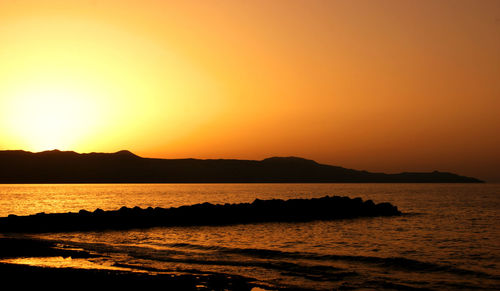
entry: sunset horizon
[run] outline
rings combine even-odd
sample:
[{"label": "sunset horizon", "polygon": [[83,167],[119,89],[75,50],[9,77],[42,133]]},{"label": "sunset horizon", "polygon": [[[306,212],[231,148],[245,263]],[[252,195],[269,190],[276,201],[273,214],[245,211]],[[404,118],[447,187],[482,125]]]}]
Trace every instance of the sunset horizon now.
[{"label": "sunset horizon", "polygon": [[500,37],[500,0],[139,0],[0,0],[0,276],[6,286],[28,283],[32,288],[91,288],[148,290],[162,286],[170,290],[234,290],[255,291],[298,290],[497,290],[500,285]]},{"label": "sunset horizon", "polygon": [[154,1],[126,1],[80,2],[27,0],[23,6],[10,1],[0,1],[1,30],[0,69],[0,149],[46,150],[55,148],[80,152],[111,152],[123,147],[142,156],[165,158],[231,158],[258,159],[268,156],[304,156],[318,161],[373,171],[394,172],[405,170],[424,171],[435,169],[458,172],[496,182],[500,181],[499,129],[500,87],[496,77],[500,74],[500,26],[497,1],[457,1],[435,1],[425,4],[395,1],[385,3],[338,1],[290,1],[257,1],[245,4],[238,1],[218,1],[214,3]]}]

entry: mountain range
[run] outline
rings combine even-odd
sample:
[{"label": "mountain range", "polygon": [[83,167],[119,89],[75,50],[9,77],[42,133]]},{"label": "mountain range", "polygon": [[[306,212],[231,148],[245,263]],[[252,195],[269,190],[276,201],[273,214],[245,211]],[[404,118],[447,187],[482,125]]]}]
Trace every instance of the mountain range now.
[{"label": "mountain range", "polygon": [[55,150],[36,153],[18,150],[19,151],[0,151],[0,183],[477,183],[482,181],[478,179],[445,172],[406,172],[394,174],[376,173],[345,168],[338,166],[321,164],[311,160],[295,157],[273,157],[262,160],[210,159],[161,159],[140,157],[126,150],[113,153],[90,153],[82,154],[70,151],[63,151]]}]

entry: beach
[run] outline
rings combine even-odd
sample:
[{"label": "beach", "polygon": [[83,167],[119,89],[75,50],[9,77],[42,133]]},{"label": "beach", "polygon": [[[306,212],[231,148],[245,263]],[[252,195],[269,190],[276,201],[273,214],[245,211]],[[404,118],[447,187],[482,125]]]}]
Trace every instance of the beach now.
[{"label": "beach", "polygon": [[264,291],[279,290],[500,290],[500,81],[500,0],[440,0],[428,1],[312,0],[122,1],[0,0],[0,285],[1,290],[103,289]]},{"label": "beach", "polygon": [[[496,290],[500,280],[498,243],[500,236],[498,225],[499,187],[495,184],[211,184],[161,184],[53,185],[1,185],[0,215],[3,229],[0,233],[0,257],[1,279],[6,282],[49,287],[75,285],[91,288],[102,285],[144,288],[163,286],[171,290],[311,290],[436,290],[472,289]],[[388,216],[340,218],[336,215],[327,219],[318,212],[301,211],[301,219],[289,219],[282,215],[295,212],[272,211],[279,216],[264,215],[268,199],[276,206],[284,203],[277,200],[302,199],[318,201],[331,194],[372,201],[377,205],[386,201],[399,208],[401,215]],[[225,217],[219,209],[236,210],[241,220],[229,215],[226,224],[218,225],[215,211]],[[151,217],[155,222],[167,217],[190,223],[150,223],[140,217]],[[47,228],[52,218],[65,224]],[[255,213],[261,213],[268,221],[253,219]],[[98,219],[106,224],[83,223]],[[121,226],[110,223],[120,217]],[[304,217],[306,213],[314,214],[310,218]],[[250,210],[243,212],[239,207]]]},{"label": "beach", "polygon": [[[81,210],[77,213],[40,214],[25,216],[10,215],[6,218],[0,218],[0,232],[7,233],[7,237],[0,238],[0,260],[2,275],[11,283],[23,283],[27,280],[39,286],[65,286],[79,282],[84,285],[95,286],[125,287],[136,286],[142,288],[161,285],[174,290],[262,290],[263,286],[273,290],[290,289],[282,286],[265,284],[253,278],[225,273],[201,271],[194,269],[186,269],[181,272],[177,269],[170,270],[144,266],[131,268],[130,263],[102,263],[108,255],[104,253],[99,254],[60,242],[31,237],[30,234],[59,233],[81,231],[121,231],[133,229],[147,229],[157,226],[161,227],[176,226],[217,226],[274,222],[292,222],[324,220],[333,220],[362,217],[395,216],[402,215],[395,206],[388,203],[375,204],[372,200],[351,199],[347,197],[333,197],[325,196],[320,198],[283,200],[279,199],[267,200],[256,199],[253,203],[229,204],[222,205],[206,203],[167,209],[161,208],[142,209],[138,207],[131,208],[123,207],[116,211],[89,211]],[[341,273],[338,280],[344,277]],[[94,262],[98,259],[102,264]]]},{"label": "beach", "polygon": [[79,288],[99,288],[103,287],[124,288],[148,288],[159,287],[170,290],[260,290],[258,286],[262,286],[245,277],[223,274],[201,274],[169,274],[165,272],[160,273],[152,271],[135,272],[126,270],[98,269],[90,269],[63,267],[44,267],[21,264],[5,263],[5,261],[27,258],[41,258],[46,259],[50,258],[61,259],[68,258],[85,259],[93,256],[87,252],[78,250],[70,250],[58,249],[57,246],[47,241],[24,238],[20,239],[10,238],[0,238],[0,271],[2,283],[22,287],[30,286],[47,287],[54,289],[62,289],[75,285]]}]

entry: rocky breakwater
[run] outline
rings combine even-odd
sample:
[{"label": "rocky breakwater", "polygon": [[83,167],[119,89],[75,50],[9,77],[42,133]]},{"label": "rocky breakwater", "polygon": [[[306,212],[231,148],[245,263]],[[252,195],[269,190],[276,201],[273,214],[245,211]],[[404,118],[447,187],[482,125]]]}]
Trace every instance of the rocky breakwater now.
[{"label": "rocky breakwater", "polygon": [[138,207],[131,208],[123,207],[118,210],[106,211],[98,209],[92,212],[85,210],[77,212],[47,214],[43,213],[26,216],[9,215],[0,219],[0,232],[25,232],[29,233],[97,230],[142,228],[164,226],[219,225],[270,222],[300,222],[316,220],[327,220],[362,217],[391,216],[402,214],[396,207],[388,203],[375,204],[372,200],[364,201],[360,198],[354,198],[334,196],[326,196],[321,198],[280,200],[281,199],[265,200],[257,199],[251,203],[227,204],[217,204],[205,203],[171,208],[149,207],[145,209]]}]

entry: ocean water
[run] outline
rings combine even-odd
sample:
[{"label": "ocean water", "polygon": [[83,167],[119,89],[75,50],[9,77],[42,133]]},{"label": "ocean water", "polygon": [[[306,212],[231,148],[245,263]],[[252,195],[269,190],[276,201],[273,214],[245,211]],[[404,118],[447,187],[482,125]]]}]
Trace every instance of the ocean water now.
[{"label": "ocean water", "polygon": [[56,241],[62,246],[88,250],[99,256],[88,260],[56,258],[47,259],[21,258],[16,263],[51,266],[71,266],[85,268],[110,268],[156,273],[222,273],[239,275],[252,278],[271,289],[276,286],[299,287],[314,289],[356,288],[365,289],[498,289],[500,285],[500,184],[104,184],[70,185],[0,185],[0,216],[61,212],[102,209],[111,210],[123,207],[169,207],[206,202],[217,203],[251,202],[255,199],[273,199],[308,198],[335,195],[371,199],[375,202],[389,202],[397,206],[404,214],[398,217],[363,218],[297,223],[265,223],[221,226],[165,227],[119,231],[82,232],[42,234],[35,236]]}]

